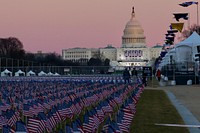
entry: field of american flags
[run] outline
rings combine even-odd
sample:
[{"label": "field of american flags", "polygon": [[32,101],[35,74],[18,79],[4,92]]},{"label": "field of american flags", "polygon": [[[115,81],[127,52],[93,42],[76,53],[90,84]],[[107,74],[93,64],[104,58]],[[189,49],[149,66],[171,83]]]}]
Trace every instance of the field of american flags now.
[{"label": "field of american flags", "polygon": [[136,111],[136,104],[139,99],[140,95],[143,91],[143,86],[139,80],[126,85],[120,76],[100,77],[81,77],[33,77],[29,78],[21,77],[17,77],[1,78],[0,89],[0,109],[1,113],[0,118],[0,129],[4,132],[14,132],[16,131],[36,133],[49,132],[96,132],[129,132],[129,127]]}]

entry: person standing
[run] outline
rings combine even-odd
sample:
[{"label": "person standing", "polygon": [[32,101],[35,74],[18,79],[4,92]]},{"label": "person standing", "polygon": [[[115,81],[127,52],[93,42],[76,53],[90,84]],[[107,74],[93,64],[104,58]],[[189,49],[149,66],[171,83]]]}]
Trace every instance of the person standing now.
[{"label": "person standing", "polygon": [[123,78],[125,82],[125,83],[129,83],[130,81],[130,74],[127,68],[126,67],[123,73]]},{"label": "person standing", "polygon": [[133,81],[137,80],[138,74],[136,69],[134,67],[132,71],[131,72],[131,76],[132,74]]},{"label": "person standing", "polygon": [[159,82],[160,82],[161,76],[161,72],[159,68],[156,72],[156,76]]},{"label": "person standing", "polygon": [[142,82],[145,86],[146,88],[147,84],[147,77],[146,73],[143,73],[142,78]]}]

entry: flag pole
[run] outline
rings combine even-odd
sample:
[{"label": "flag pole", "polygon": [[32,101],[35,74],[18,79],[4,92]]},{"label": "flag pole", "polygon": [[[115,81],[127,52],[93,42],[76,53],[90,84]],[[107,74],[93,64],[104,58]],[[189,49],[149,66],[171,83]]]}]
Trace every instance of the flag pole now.
[{"label": "flag pole", "polygon": [[198,9],[198,1],[197,3],[197,33],[200,34],[198,26],[199,26],[199,22]]},{"label": "flag pole", "polygon": [[199,22],[198,9],[198,2],[197,4],[197,26],[199,26]]},{"label": "flag pole", "polygon": [[188,13],[188,31],[190,28],[190,13]]}]

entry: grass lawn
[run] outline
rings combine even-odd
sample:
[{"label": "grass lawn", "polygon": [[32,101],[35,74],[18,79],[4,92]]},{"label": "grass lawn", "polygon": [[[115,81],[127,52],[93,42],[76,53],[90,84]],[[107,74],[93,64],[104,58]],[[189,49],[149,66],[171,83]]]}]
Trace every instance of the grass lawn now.
[{"label": "grass lawn", "polygon": [[187,128],[179,127],[169,127],[159,126],[155,125],[155,123],[166,124],[184,124],[184,123],[181,117],[173,106],[170,102],[167,96],[164,91],[160,90],[145,90],[141,96],[136,108],[137,110],[132,122],[132,126],[130,128],[130,132],[133,133],[189,133],[188,129]]}]

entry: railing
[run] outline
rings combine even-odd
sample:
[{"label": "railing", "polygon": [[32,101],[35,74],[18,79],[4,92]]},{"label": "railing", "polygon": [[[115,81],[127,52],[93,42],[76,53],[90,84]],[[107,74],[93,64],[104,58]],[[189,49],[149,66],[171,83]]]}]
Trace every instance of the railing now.
[{"label": "railing", "polygon": [[[4,67],[6,66],[0,66],[0,72],[2,72],[6,69],[7,69],[13,73],[9,76],[15,76],[15,71],[16,73],[19,69],[20,70],[26,73],[22,76],[25,76],[30,70],[34,72],[38,75],[38,73],[42,71],[46,73],[47,74],[50,72],[54,74],[57,73],[61,76],[79,76],[83,75],[88,76],[86,75],[93,76],[109,76],[118,75],[122,76],[123,70],[124,72],[125,67],[121,67],[97,66],[10,66]],[[199,84],[199,66],[193,65],[195,64],[189,64],[189,63],[186,65],[182,64],[172,65],[167,65],[163,67],[162,66],[161,72],[163,77],[167,77],[169,81],[173,81],[172,80],[176,81],[176,84],[187,84],[187,80],[192,80],[192,84]],[[143,67],[137,67],[136,69],[138,73],[138,76],[142,76],[146,74],[146,77],[150,80],[155,77],[156,70],[152,68],[152,70],[151,68],[147,74],[146,71],[143,71]],[[131,71],[133,67],[128,67]]]}]

